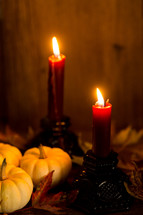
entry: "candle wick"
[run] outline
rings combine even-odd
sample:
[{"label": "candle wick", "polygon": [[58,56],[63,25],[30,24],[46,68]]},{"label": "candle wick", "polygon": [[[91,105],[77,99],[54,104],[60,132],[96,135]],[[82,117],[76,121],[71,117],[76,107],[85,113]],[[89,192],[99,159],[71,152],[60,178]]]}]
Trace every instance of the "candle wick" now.
[{"label": "candle wick", "polygon": [[104,101],[104,107],[106,107],[106,103],[109,103],[109,99],[107,99],[105,103]]},{"label": "candle wick", "polygon": [[61,55],[59,54],[54,54],[55,58],[60,59],[61,59]]},{"label": "candle wick", "polygon": [[59,58],[59,54],[54,54],[55,58]]}]

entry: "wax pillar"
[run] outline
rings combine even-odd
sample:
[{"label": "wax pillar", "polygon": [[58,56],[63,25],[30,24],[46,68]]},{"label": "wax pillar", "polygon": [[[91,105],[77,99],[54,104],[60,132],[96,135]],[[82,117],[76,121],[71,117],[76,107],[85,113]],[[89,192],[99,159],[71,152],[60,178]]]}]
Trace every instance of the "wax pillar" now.
[{"label": "wax pillar", "polygon": [[96,104],[92,106],[93,118],[93,124],[92,141],[92,150],[94,154],[98,157],[107,157],[110,152],[110,143],[111,125],[111,110],[112,106],[111,104],[106,102],[106,104],[105,105],[101,105],[97,103]]},{"label": "wax pillar", "polygon": [[65,56],[59,53],[57,54],[55,54],[49,57],[49,65],[48,90],[48,116],[50,119],[51,120],[55,120],[59,121],[62,119],[63,113],[63,104],[64,86],[64,72],[65,60]]}]

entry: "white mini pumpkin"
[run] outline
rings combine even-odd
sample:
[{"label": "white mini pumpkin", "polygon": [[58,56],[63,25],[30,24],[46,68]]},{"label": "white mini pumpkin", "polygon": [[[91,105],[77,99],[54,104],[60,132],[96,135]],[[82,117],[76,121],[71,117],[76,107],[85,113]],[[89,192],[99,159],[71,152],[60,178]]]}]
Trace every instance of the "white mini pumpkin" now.
[{"label": "white mini pumpkin", "polygon": [[1,166],[0,167],[0,208],[0,213],[10,213],[16,210],[23,208],[29,201],[30,200],[33,189],[33,184],[31,178],[24,170],[19,167],[15,167],[14,165],[10,165],[6,164],[6,160],[5,158]]},{"label": "white mini pumpkin", "polygon": [[1,165],[5,157],[8,164],[12,164],[16,166],[19,166],[20,162],[21,157],[22,159],[22,154],[18,148],[9,144],[4,143],[0,143],[0,163]]},{"label": "white mini pumpkin", "polygon": [[38,148],[32,148],[27,150],[22,158],[20,162],[20,167],[24,169],[31,177],[34,185],[37,186],[42,179],[50,172],[54,170],[53,176],[52,179],[52,187],[53,187],[63,182],[67,177],[71,169],[72,165],[72,161],[70,157],[66,152],[59,148],[53,148],[45,146],[40,145],[40,147]]}]

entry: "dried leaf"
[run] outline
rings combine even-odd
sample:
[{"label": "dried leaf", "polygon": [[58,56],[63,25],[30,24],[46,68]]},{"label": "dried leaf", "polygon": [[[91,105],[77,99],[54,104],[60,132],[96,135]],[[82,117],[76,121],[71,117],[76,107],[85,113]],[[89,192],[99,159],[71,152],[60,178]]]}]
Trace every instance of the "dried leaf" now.
[{"label": "dried leaf", "polygon": [[139,199],[143,200],[143,180],[142,173],[138,168],[138,167],[135,162],[131,162],[133,163],[135,168],[134,169],[131,173],[130,176],[131,185],[126,183],[125,182],[125,187],[128,193],[134,197]]},{"label": "dried leaf", "polygon": [[59,192],[55,194],[56,193],[52,193],[48,195],[47,196],[46,198],[42,200],[42,204],[50,204],[52,206],[62,207],[66,207],[73,203],[74,202],[76,198],[78,193],[77,190],[69,190],[71,191],[62,192],[64,191]]},{"label": "dried leaf", "polygon": [[74,202],[77,196],[78,192],[77,190],[70,190],[72,191],[62,192],[62,191],[55,194],[56,193],[51,193],[46,195],[43,199],[42,197],[39,202],[33,207],[35,208],[47,210],[55,214],[63,214],[67,211],[69,206]]},{"label": "dried leaf", "polygon": [[64,210],[65,212],[68,208],[67,207],[72,204],[75,200],[77,196],[78,193],[77,190],[73,190],[67,191],[65,192],[61,191],[57,193],[53,193],[48,191],[51,189],[52,177],[54,171],[52,171],[42,180],[34,193],[33,192],[32,199],[32,205],[34,208],[43,209],[51,212],[55,214],[64,214]]},{"label": "dried leaf", "polygon": [[132,127],[130,126],[128,126],[128,127],[122,130],[118,133],[117,134],[114,138],[112,142],[112,143],[116,145],[117,144],[123,145],[124,148],[125,143],[126,143],[132,131]]},{"label": "dried leaf", "polygon": [[32,206],[36,205],[37,204],[42,200],[40,199],[43,199],[47,192],[50,190],[52,181],[52,176],[54,171],[51,172],[45,177],[43,179],[37,187],[36,190],[32,195]]},{"label": "dried leaf", "polygon": [[61,196],[61,192],[57,194],[51,194],[53,193],[49,194],[47,192],[47,195],[43,196],[45,195],[42,195],[42,199],[41,197],[39,201],[35,206],[34,204],[34,208],[43,209],[49,211],[54,214],[64,214],[63,208],[59,207],[58,207],[56,203],[60,201]]}]

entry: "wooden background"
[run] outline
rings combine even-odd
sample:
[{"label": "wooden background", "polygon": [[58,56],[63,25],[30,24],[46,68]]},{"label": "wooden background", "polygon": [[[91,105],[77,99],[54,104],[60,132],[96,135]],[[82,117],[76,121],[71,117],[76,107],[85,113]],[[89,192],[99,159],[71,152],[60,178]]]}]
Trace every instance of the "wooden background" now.
[{"label": "wooden background", "polygon": [[64,90],[64,114],[70,116],[72,124],[72,129],[83,133],[87,131],[91,134],[92,120],[92,106],[96,100],[95,88],[99,87],[104,97],[109,99],[113,106],[112,113],[112,119],[118,129],[119,129],[131,124],[134,128],[138,129],[143,127],[143,31],[143,0],[137,0],[60,0],[0,0],[0,27],[1,31],[0,38],[0,114],[1,121],[8,123],[14,129],[18,131],[26,131],[29,125],[35,129],[39,128],[40,119],[47,115],[47,110],[48,98],[47,94],[48,70],[48,58],[52,53],[52,44],[51,40],[53,36],[57,37],[62,55],[66,55],[65,77]]}]

